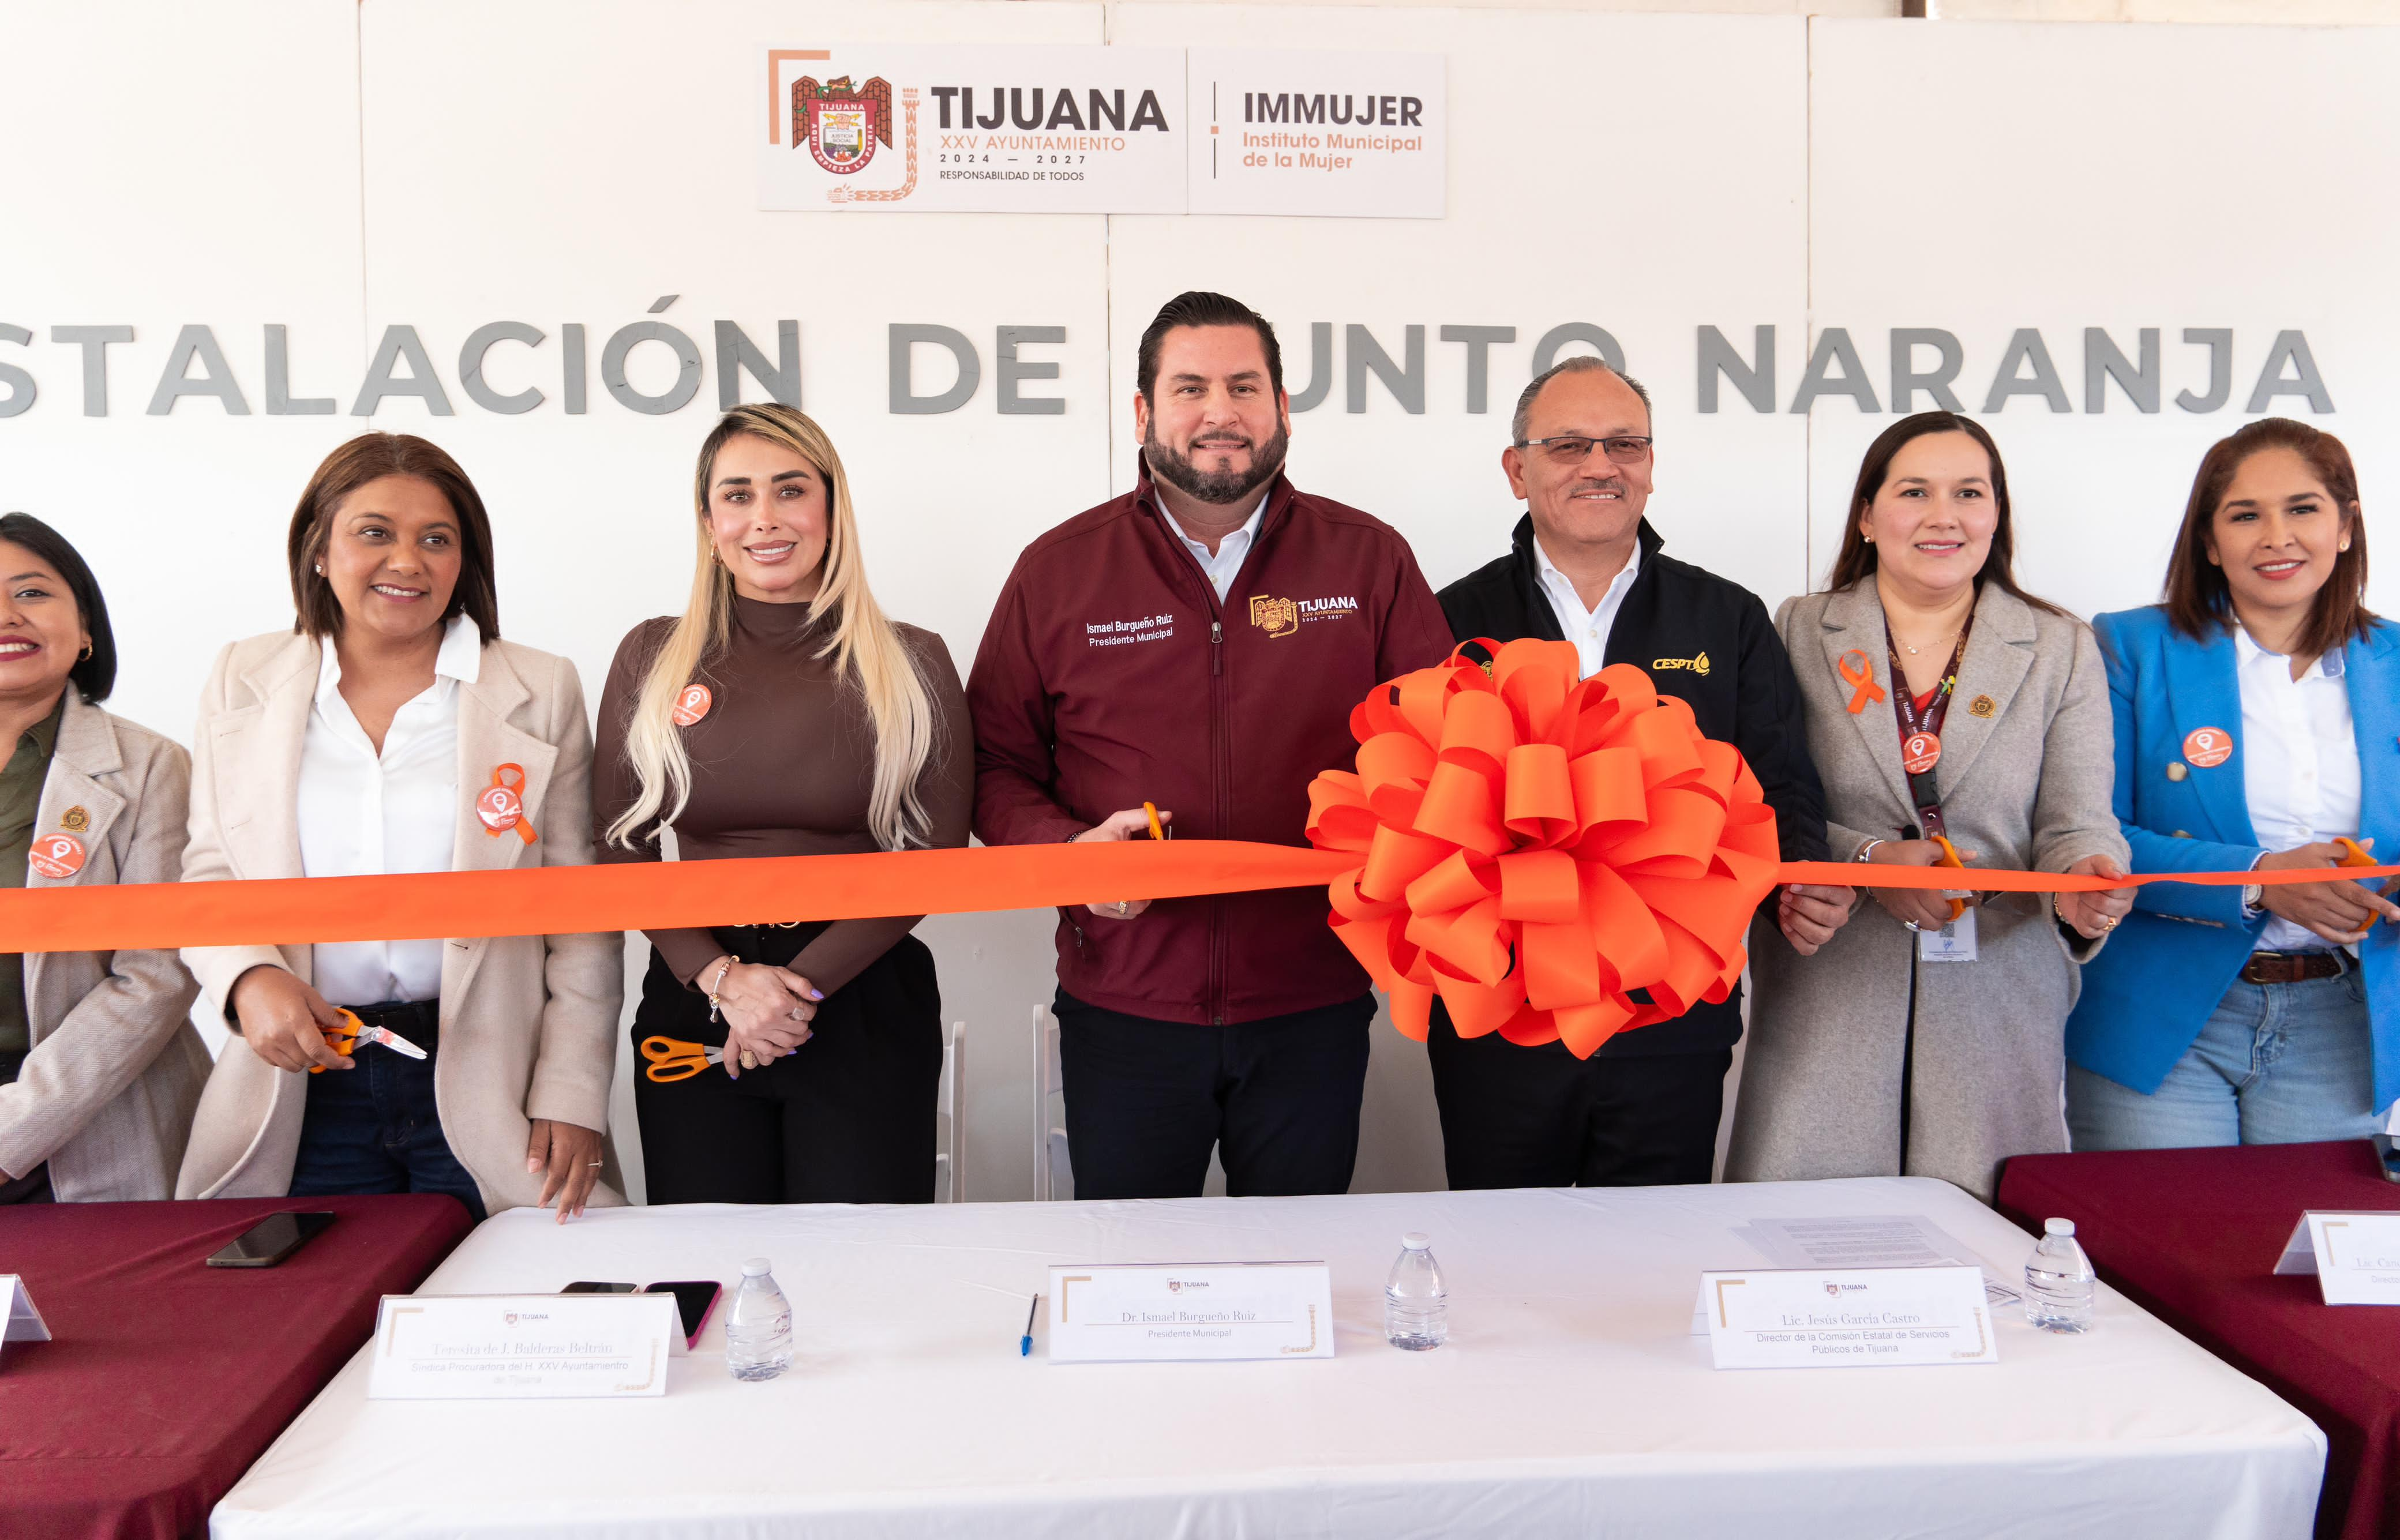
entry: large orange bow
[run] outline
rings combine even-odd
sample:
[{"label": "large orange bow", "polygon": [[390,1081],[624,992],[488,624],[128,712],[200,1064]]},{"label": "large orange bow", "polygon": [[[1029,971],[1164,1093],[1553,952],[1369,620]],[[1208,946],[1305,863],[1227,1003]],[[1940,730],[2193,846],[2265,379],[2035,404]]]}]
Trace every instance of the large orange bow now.
[{"label": "large orange bow", "polygon": [[[1643,669],[1618,664],[1579,682],[1577,649],[1566,642],[1465,643],[1443,663],[1381,686],[1352,714],[1357,771],[1323,771],[1311,786],[1310,839],[1361,858],[1331,885],[1334,930],[1389,996],[1395,1025],[1422,1042],[1438,995],[1462,1037],[1498,1033],[1521,1045],[1561,1041],[1586,1058],[1616,1032],[1681,1015],[1695,1002],[1726,1000],[1745,963],[1744,938],[1752,912],[1777,883],[1778,847],[1772,812],[1738,750],[1702,736],[1685,702],[1658,695]],[[1473,647],[1491,656],[1487,666],[1464,655]]]}]

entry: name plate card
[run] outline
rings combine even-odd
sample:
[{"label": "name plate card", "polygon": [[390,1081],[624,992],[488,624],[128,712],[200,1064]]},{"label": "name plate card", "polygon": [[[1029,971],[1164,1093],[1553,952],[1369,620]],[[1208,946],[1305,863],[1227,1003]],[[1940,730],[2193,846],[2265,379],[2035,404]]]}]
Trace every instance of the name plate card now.
[{"label": "name plate card", "polygon": [[385,1296],[380,1304],[372,1361],[368,1397],[396,1399],[491,1399],[647,1397],[665,1394],[668,1360],[681,1340],[675,1302],[672,1294],[540,1295],[433,1297]]},{"label": "name plate card", "polygon": [[0,1342],[14,1341],[48,1342],[52,1337],[19,1274],[0,1274]]},{"label": "name plate card", "polygon": [[1048,1353],[1053,1362],[1330,1358],[1334,1355],[1330,1268],[1322,1262],[1054,1265],[1048,1274]]},{"label": "name plate card", "polygon": [[2400,1304],[2400,1212],[2366,1211],[2308,1211],[2296,1227],[2274,1270],[2277,1274],[2317,1274],[2325,1304]]},{"label": "name plate card", "polygon": [[1848,1270],[1771,1270],[1702,1273],[1701,1297],[1715,1368],[1831,1368],[1896,1365],[1950,1365],[1998,1362],[1997,1339],[1980,1267],[1953,1266]]}]

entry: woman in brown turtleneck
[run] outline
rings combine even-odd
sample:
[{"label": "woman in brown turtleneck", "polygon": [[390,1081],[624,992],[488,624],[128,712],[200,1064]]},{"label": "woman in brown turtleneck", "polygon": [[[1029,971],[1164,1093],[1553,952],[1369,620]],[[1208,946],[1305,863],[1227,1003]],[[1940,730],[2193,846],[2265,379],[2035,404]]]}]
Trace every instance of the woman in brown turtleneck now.
[{"label": "woman in brown turtleneck", "polygon": [[[698,569],[686,614],[642,622],[620,644],[602,698],[593,785],[602,861],[659,861],[661,825],[672,825],[682,860],[854,852],[965,844],[972,795],[972,741],[961,684],[939,636],[888,620],[868,592],[845,473],[824,430],[798,410],[772,404],[733,408],[703,443],[696,477]],[[661,1083],[636,1069],[635,1096],[650,1203],[931,1202],[941,1045],[938,988],[931,953],[909,934],[920,917],[789,924],[648,932],[654,948],[633,1032],[723,1046],[723,1069]]]}]

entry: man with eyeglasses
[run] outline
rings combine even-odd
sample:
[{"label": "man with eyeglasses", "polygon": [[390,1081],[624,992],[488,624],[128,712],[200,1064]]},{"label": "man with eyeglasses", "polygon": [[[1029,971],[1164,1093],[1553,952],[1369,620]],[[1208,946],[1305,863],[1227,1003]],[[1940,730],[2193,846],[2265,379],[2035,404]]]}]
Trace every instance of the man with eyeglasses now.
[{"label": "man with eyeglasses", "polygon": [[[1800,696],[1788,657],[1759,598],[1737,584],[1662,554],[1663,540],[1644,516],[1655,469],[1650,401],[1643,386],[1593,357],[1574,357],[1535,377],[1519,398],[1502,466],[1514,495],[1528,505],[1508,554],[1459,579],[1438,595],[1455,638],[1568,640],[1577,648],[1583,675],[1619,662],[1644,668],[1658,692],[1686,701],[1704,734],[1739,748],[1775,812],[1783,860],[1826,859],[1822,791],[1807,749]],[[1722,1004],[1698,1003],[1679,1017],[1623,1033],[1580,1062],[1561,1043],[1524,1048],[1494,1035],[1462,1040],[1438,1003],[1428,1047],[1452,1189],[1704,1183],[1711,1180],[1724,1083],[1742,1029],[1739,991]],[[1805,955],[1820,947],[1849,916],[1849,889],[1788,886],[1778,892],[1774,928]],[[1752,944],[1776,944],[1763,921],[1752,930]]]}]

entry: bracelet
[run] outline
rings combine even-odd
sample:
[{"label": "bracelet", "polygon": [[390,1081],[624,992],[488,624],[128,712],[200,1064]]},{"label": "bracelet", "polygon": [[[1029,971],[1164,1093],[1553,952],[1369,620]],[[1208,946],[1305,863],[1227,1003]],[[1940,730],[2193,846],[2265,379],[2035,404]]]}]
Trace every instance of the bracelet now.
[{"label": "bracelet", "polygon": [[710,1006],[709,1020],[713,1023],[719,1019],[719,1007],[718,991],[725,976],[736,960],[731,954],[727,954],[718,968],[716,975],[706,991]]},{"label": "bracelet", "polygon": [[1869,837],[1859,847],[1851,859],[1856,863],[1868,863],[1874,848],[1888,841],[1878,837]]}]

